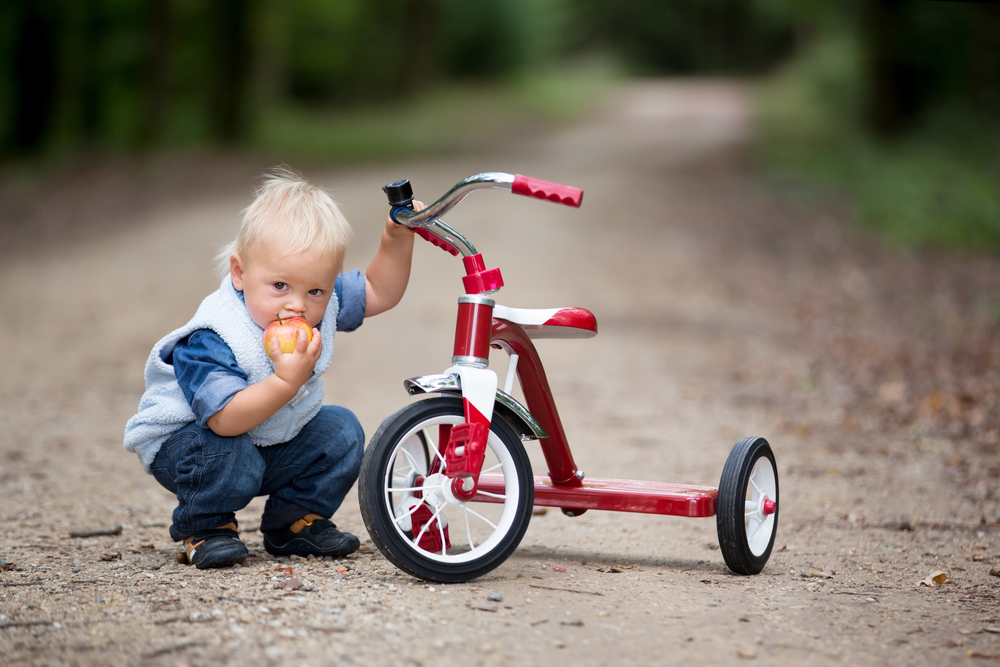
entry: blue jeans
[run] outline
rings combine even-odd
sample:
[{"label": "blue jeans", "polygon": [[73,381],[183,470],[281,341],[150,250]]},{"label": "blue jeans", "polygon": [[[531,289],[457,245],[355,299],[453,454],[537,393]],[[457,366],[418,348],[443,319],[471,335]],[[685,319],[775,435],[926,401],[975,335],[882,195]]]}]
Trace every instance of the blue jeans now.
[{"label": "blue jeans", "polygon": [[176,432],[162,445],[151,467],[151,472],[160,484],[177,495],[178,506],[174,511],[170,535],[177,542],[199,532],[235,522],[235,512],[247,506],[255,496],[268,495],[260,527],[261,532],[279,530],[312,513],[328,518],[337,510],[358,476],[364,447],[364,433],[356,417],[344,407],[324,406],[294,439],[282,444],[256,447],[246,434],[225,438],[192,422]]}]

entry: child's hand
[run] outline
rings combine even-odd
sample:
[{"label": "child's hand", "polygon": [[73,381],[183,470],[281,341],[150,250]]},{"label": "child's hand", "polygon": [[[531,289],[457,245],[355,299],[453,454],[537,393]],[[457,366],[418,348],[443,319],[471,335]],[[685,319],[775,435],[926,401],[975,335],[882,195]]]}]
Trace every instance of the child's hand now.
[{"label": "child's hand", "polygon": [[[413,229],[404,225],[395,223],[389,215],[387,215],[386,232],[391,238],[412,238],[413,234]],[[427,207],[422,201],[414,200],[413,203],[415,211],[421,211]]]},{"label": "child's hand", "polygon": [[270,350],[274,363],[276,376],[291,386],[297,391],[311,376],[315,365],[319,358],[322,351],[321,333],[314,327],[312,331],[313,336],[311,341],[307,343],[306,331],[300,329],[295,351],[288,353],[282,353],[277,339],[273,337],[270,343]]}]

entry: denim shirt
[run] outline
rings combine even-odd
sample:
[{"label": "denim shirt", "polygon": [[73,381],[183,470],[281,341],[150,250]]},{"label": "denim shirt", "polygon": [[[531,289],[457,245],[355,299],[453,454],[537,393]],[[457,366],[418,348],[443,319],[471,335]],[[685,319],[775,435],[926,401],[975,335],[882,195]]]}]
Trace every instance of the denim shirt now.
[{"label": "denim shirt", "polygon": [[[178,342],[173,351],[172,358],[164,360],[173,365],[177,381],[195,416],[197,425],[207,429],[208,419],[225,407],[238,392],[248,387],[248,376],[238,365],[235,356],[229,346],[213,330],[201,329]],[[337,331],[350,332],[356,330],[363,322],[366,303],[365,277],[358,270],[343,273],[337,277],[334,290],[341,306],[337,316]],[[240,300],[245,302],[243,292],[238,292]]]}]

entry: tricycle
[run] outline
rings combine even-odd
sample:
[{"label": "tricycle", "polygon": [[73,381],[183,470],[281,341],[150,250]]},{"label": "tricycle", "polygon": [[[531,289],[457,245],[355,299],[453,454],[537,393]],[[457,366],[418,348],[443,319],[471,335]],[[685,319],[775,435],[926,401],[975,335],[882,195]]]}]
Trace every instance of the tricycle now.
[{"label": "tricycle", "polygon": [[[724,466],[718,488],[657,482],[586,477],[575,462],[534,339],[586,339],[598,334],[596,317],[584,308],[520,309],[498,304],[491,295],[505,284],[498,268],[487,269],[482,256],[465,236],[442,219],[470,192],[487,187],[575,207],[581,205],[583,190],[519,175],[494,172],[469,176],[424,210],[414,210],[412,186],[404,179],[385,185],[393,221],[413,228],[418,235],[464,261],[463,295],[459,297],[452,365],[440,373],[406,379],[403,385],[410,395],[433,395],[408,405],[384,420],[366,448],[359,479],[359,497],[363,520],[374,544],[397,568],[425,580],[448,583],[468,581],[494,570],[514,552],[526,531],[535,506],[559,508],[571,518],[592,509],[692,517],[716,516],[719,545],[728,568],[745,576],[762,571],[773,549],[778,518],[778,476],[772,448],[763,437],[744,437],[734,445]],[[488,368],[490,348],[504,350],[510,356],[501,388],[498,375]],[[547,475],[534,475],[524,442],[537,442],[548,467]],[[514,398],[514,380],[519,382],[525,404]]]}]

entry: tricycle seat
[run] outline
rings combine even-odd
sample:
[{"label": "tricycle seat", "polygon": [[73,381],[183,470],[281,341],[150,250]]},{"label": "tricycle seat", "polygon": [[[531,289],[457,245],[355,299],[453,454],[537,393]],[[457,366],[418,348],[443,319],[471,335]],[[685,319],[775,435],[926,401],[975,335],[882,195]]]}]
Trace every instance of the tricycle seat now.
[{"label": "tricycle seat", "polygon": [[531,339],[558,339],[589,338],[598,334],[596,318],[589,310],[581,308],[521,309],[496,305],[493,314],[494,318],[519,325]]}]

